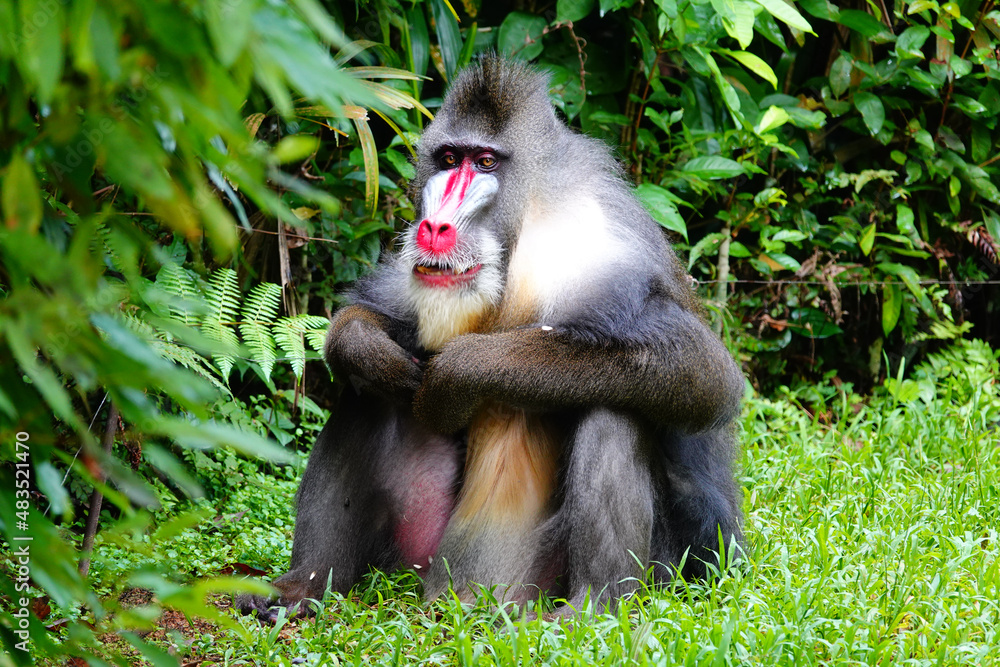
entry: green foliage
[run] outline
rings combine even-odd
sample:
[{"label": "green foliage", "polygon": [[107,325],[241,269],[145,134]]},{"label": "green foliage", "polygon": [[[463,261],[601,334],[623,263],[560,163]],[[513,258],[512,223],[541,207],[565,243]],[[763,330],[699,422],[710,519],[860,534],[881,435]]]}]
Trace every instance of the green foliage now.
[{"label": "green foliage", "polygon": [[[34,615],[28,620],[34,656],[54,662],[81,653],[126,662],[96,639],[104,630],[144,629],[168,606],[193,616],[218,617],[205,595],[249,586],[229,580],[179,584],[236,561],[276,572],[285,564],[292,522],[288,503],[301,460],[273,444],[307,443],[325,420],[322,392],[306,376],[341,288],[375,265],[386,237],[417,214],[405,186],[417,137],[449,80],[479,52],[496,50],[534,61],[551,73],[553,100],[570,123],[615,145],[653,218],[675,237],[696,279],[723,282],[710,305],[759,384],[787,396],[750,403],[747,426],[752,573],[734,572],[711,587],[681,587],[623,605],[621,613],[559,631],[441,602],[427,629],[419,625],[414,580],[374,578],[358,597],[325,601],[337,614],[300,624],[300,636],[235,630],[222,646],[200,639],[191,651],[292,658],[330,653],[351,661],[416,656],[444,662],[716,662],[987,662],[995,656],[996,540],[996,456],[987,431],[997,424],[996,357],[984,343],[966,342],[937,353],[938,342],[975,333],[996,342],[997,289],[961,283],[1000,278],[1000,127],[1000,17],[991,2],[836,5],[822,1],[744,0],[561,0],[551,3],[420,0],[408,4],[303,0],[187,3],[0,0],[0,483],[0,529],[11,546],[23,511],[33,538],[30,595],[46,597],[67,623],[49,631]],[[108,498],[89,580],[75,571],[81,510],[93,486]],[[7,559],[0,636],[11,647],[18,591]],[[111,457],[97,445],[107,399],[121,410],[122,425]],[[156,591],[153,602],[131,609],[116,600],[126,584]],[[126,635],[146,660],[162,665],[175,659],[134,635]],[[14,493],[18,463],[33,471],[27,499]],[[878,392],[869,405],[850,393],[851,385]],[[259,456],[291,459],[298,465],[274,469]],[[0,664],[28,659],[16,649],[0,656]]]},{"label": "green foliage", "polygon": [[[339,113],[347,101],[363,105],[377,99],[372,88],[338,68],[329,46],[348,44],[324,10],[314,3],[124,3],[113,7],[91,2],[48,3],[0,1],[0,207],[0,477],[0,526],[8,545],[30,535],[30,588],[15,591],[15,578],[2,577],[4,662],[26,663],[30,656],[13,645],[25,638],[37,657],[102,654],[96,635],[131,623],[112,601],[95,596],[91,582],[77,573],[73,526],[76,498],[66,490],[97,485],[137,545],[146,543],[159,568],[156,581],[142,580],[158,592],[160,604],[202,616],[216,613],[204,600],[207,590],[243,590],[249,585],[221,579],[183,588],[160,551],[147,508],[158,502],[149,482],[98,446],[90,425],[101,428],[102,403],[111,400],[140,448],[138,454],[180,489],[196,489],[181,462],[187,452],[231,446],[245,455],[287,459],[289,454],[255,429],[241,428],[215,409],[228,393],[203,355],[221,351],[211,335],[232,341],[218,325],[231,314],[231,283],[224,275],[214,286],[220,298],[205,305],[199,284],[181,262],[205,273],[205,261],[223,261],[237,250],[237,220],[247,225],[249,205],[296,225],[299,219],[271,185],[278,181],[298,199],[328,213],[337,210],[336,199],[281,171],[282,161],[295,156],[295,145],[257,141],[243,115],[259,105],[290,116],[299,96]],[[26,638],[13,635],[21,597],[46,595],[70,620],[53,635],[31,614]],[[30,487],[15,487],[15,472],[31,471]],[[165,246],[161,224],[186,242]],[[134,637],[144,654],[163,662],[160,653]],[[162,280],[152,280],[162,265]]]},{"label": "green foliage", "polygon": [[154,317],[151,324],[130,316],[134,329],[142,332],[158,352],[198,373],[224,390],[234,366],[244,369],[249,365],[255,369],[262,380],[270,385],[279,350],[285,354],[280,360],[289,363],[296,378],[302,380],[306,361],[320,358],[306,350],[307,343],[314,353],[322,353],[329,321],[323,317],[304,315],[277,317],[282,307],[282,288],[277,284],[265,282],[257,284],[244,298],[239,288],[237,272],[225,267],[215,270],[205,282],[196,274],[169,262],[158,273],[154,285],[175,298],[169,305],[170,318],[185,325],[200,328],[208,346],[216,345],[220,351],[212,354],[216,369],[192,347],[175,343],[168,326],[157,332]]}]

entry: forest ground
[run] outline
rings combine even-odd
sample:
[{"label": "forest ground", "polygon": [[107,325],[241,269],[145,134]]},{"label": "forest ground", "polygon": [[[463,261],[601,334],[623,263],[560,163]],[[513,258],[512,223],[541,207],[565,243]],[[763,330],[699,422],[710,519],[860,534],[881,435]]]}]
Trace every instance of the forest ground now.
[{"label": "forest ground", "polygon": [[[264,626],[249,618],[238,618],[229,629],[166,614],[149,638],[181,656],[182,664],[277,664],[612,665],[635,664],[736,665],[987,665],[1000,664],[1000,392],[988,347],[967,343],[932,359],[907,380],[890,380],[875,396],[863,398],[835,386],[812,387],[773,398],[748,398],[742,422],[744,453],[740,473],[745,495],[747,559],[709,584],[683,582],[626,599],[614,615],[584,613],[573,623],[524,621],[483,605],[469,608],[447,598],[425,606],[415,574],[372,575],[347,596],[328,596],[316,617]],[[286,567],[293,523],[291,501],[301,464],[278,475],[248,475],[227,497],[203,501],[203,509],[214,516],[179,534],[169,547],[173,563],[194,563],[193,575],[218,573],[218,564],[228,562],[227,572],[274,575]],[[114,547],[106,546],[101,577],[114,577]],[[229,598],[218,595],[215,602],[230,619]]]}]

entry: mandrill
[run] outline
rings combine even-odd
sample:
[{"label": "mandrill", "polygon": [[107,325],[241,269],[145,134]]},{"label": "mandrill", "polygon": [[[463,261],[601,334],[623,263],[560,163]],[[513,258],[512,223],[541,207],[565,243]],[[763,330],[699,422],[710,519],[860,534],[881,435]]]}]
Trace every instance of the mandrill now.
[{"label": "mandrill", "polygon": [[335,591],[347,592],[370,569],[418,568],[429,600],[452,586],[462,600],[472,600],[477,586],[493,587],[498,601],[522,603],[543,593],[566,600],[556,613],[569,615],[587,598],[606,606],[636,588],[650,567],[655,581],[706,576],[707,565],[719,563],[719,548],[741,543],[741,496],[734,478],[735,425],[745,384],[741,371],[716,335],[703,323],[693,288],[661,229],[639,203],[606,145],[570,130],[556,115],[547,95],[547,77],[524,64],[490,56],[461,72],[420,142],[412,191],[420,216],[402,235],[400,251],[385,257],[374,272],[361,280],[332,322],[325,347],[326,362],[338,377],[352,382],[313,448],[301,483],[290,571],[274,582],[281,598],[241,597],[236,606],[267,619],[307,598],[321,598],[329,581]]}]

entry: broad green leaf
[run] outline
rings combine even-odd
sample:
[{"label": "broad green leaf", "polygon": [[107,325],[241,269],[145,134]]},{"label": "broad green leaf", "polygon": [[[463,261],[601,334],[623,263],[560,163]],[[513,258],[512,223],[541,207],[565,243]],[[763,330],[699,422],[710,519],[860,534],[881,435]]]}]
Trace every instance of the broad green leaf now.
[{"label": "broad green leaf", "polygon": [[238,9],[230,2],[226,0],[211,0],[205,4],[205,13],[207,28],[220,62],[224,66],[229,67],[234,63],[246,45],[251,33],[253,12]]},{"label": "broad green leaf", "polygon": [[654,71],[657,55],[657,51],[654,46],[645,24],[633,17],[632,22],[634,30],[634,35],[633,40],[640,46],[641,59],[642,63],[647,71]]},{"label": "broad green leaf", "polygon": [[927,26],[917,25],[909,28],[899,35],[896,42],[895,49],[897,54],[901,59],[908,58],[924,59],[921,49],[930,35],[930,30]]},{"label": "broad green leaf", "polygon": [[[655,3],[668,18],[673,19],[677,17],[678,12],[676,0],[655,0]],[[602,11],[605,11],[605,0],[602,0],[601,5]]]},{"label": "broad green leaf", "polygon": [[172,438],[180,445],[188,448],[203,449],[222,446],[230,446],[247,456],[258,457],[281,463],[291,463],[294,459],[294,455],[273,441],[260,436],[253,432],[214,422],[193,423],[187,419],[170,416],[162,418],[151,426],[150,432],[162,434]]},{"label": "broad green leaf", "polygon": [[237,247],[239,240],[236,228],[236,223],[229,211],[207,186],[203,181],[195,184],[196,195],[194,199],[197,204],[198,213],[207,236],[218,259],[223,262]]},{"label": "broad green leaf", "polygon": [[346,96],[355,104],[369,104],[373,97],[359,81],[343,73],[338,67],[328,48],[317,41],[314,35],[305,24],[279,12],[277,8],[265,5],[253,14],[255,39],[251,40],[254,70],[254,75],[283,115],[289,115],[293,106],[288,84],[300,93],[332,109],[340,109]]},{"label": "broad green leaf", "polygon": [[863,253],[867,256],[871,253],[876,235],[876,227],[875,223],[873,223],[864,229],[859,240],[859,246]]},{"label": "broad green leaf", "polygon": [[0,204],[3,210],[3,224],[9,228],[20,228],[33,233],[39,228],[43,212],[41,194],[37,180],[33,169],[20,153],[15,152],[3,175],[2,191],[0,191]]},{"label": "broad green leaf", "polygon": [[738,42],[741,48],[747,48],[752,43],[755,20],[755,11],[756,3],[751,0],[733,0],[735,16],[734,19],[734,30],[735,34],[730,33]]},{"label": "broad green leaf", "polygon": [[391,149],[386,149],[385,154],[386,158],[393,167],[402,177],[408,181],[413,179],[416,174],[414,165],[406,157],[395,150]]},{"label": "broad green leaf", "polygon": [[795,243],[809,238],[806,234],[801,231],[793,229],[785,229],[777,232],[771,238],[772,241],[777,241]]},{"label": "broad green leaf", "polygon": [[313,154],[317,149],[319,145],[319,138],[311,135],[298,134],[284,137],[277,144],[272,152],[272,157],[280,164],[284,164],[301,161]]},{"label": "broad green leaf", "polygon": [[916,0],[908,5],[907,15],[919,14],[925,11],[935,9],[939,7],[937,0]]},{"label": "broad green leaf", "polygon": [[119,50],[120,34],[123,28],[119,22],[112,19],[113,10],[102,6],[95,6],[93,15],[89,24],[90,34],[89,42],[93,51],[93,58],[102,74],[112,81],[117,81],[121,73],[121,66],[119,60]]},{"label": "broad green leaf", "polygon": [[839,23],[848,27],[869,39],[880,38],[876,41],[888,41],[894,39],[884,24],[866,12],[860,10],[848,9],[844,9],[839,12],[836,21]]},{"label": "broad green leaf", "polygon": [[442,59],[444,66],[446,79],[450,81],[456,74],[460,60],[463,44],[457,19],[452,8],[445,0],[430,0],[430,7],[435,26]]},{"label": "broad green leaf", "polygon": [[366,119],[353,119],[358,135],[363,153],[366,188],[365,203],[370,216],[374,216],[377,208],[379,185],[378,156],[375,141],[369,125]]},{"label": "broad green leaf", "polygon": [[737,125],[743,125],[745,121],[740,110],[740,97],[736,94],[736,90],[726,77],[722,73],[722,71],[712,54],[706,52],[698,47],[694,48],[700,53],[712,74],[712,78],[722,95],[722,100],[726,103],[726,107]]},{"label": "broad green leaf", "polygon": [[800,107],[784,107],[785,112],[788,114],[789,123],[796,127],[807,129],[821,129],[826,123],[826,116],[824,112],[820,110],[810,111]]},{"label": "broad green leaf", "polygon": [[725,237],[721,232],[716,232],[707,235],[692,247],[689,253],[688,262],[688,270],[690,271],[698,259],[703,256],[711,256],[716,254],[721,243]]},{"label": "broad green leaf", "polygon": [[910,207],[903,204],[897,204],[896,210],[897,214],[896,222],[898,231],[910,237],[916,234],[916,229],[914,223],[914,215],[913,211]]},{"label": "broad green leaf", "polygon": [[531,60],[539,56],[543,51],[542,38],[543,32],[547,26],[545,18],[521,12],[511,12],[504,20],[500,27],[498,37],[498,51],[525,60]]},{"label": "broad green leaf", "polygon": [[913,243],[909,237],[899,234],[878,232],[875,237],[887,239],[907,248],[913,248]]},{"label": "broad green leaf", "polygon": [[839,12],[838,8],[830,3],[829,0],[799,0],[798,5],[806,12],[815,17],[830,21],[835,21]]},{"label": "broad green leaf", "polygon": [[773,269],[783,269],[793,271],[798,271],[801,267],[801,263],[796,260],[792,257],[784,253],[771,252],[762,254],[761,257],[764,261],[772,265]]},{"label": "broad green leaf", "polygon": [[730,245],[730,256],[736,258],[747,258],[753,255],[745,245],[737,241],[732,241]]},{"label": "broad green leaf", "polygon": [[86,426],[74,410],[72,400],[61,380],[50,366],[40,363],[36,346],[26,333],[20,322],[11,322],[3,329],[10,349],[22,372],[30,378],[35,388],[43,397],[52,413],[73,426],[77,433],[87,432]]},{"label": "broad green leaf", "polygon": [[142,455],[149,463],[163,473],[181,489],[187,495],[196,498],[205,496],[204,490],[194,477],[189,473],[185,466],[169,451],[150,442],[143,445]]},{"label": "broad green leaf", "polygon": [[754,20],[753,3],[749,0],[710,0],[712,6],[721,19],[724,27],[729,35],[736,39],[741,48],[746,48],[752,40]]},{"label": "broad green leaf", "polygon": [[723,96],[723,100],[733,119],[737,124],[742,125],[745,121],[741,111],[741,104],[738,96],[733,86],[722,73],[712,54],[694,44],[692,48],[704,61],[711,74],[713,80],[716,84]]},{"label": "broad green leaf", "polygon": [[872,135],[878,134],[882,129],[885,119],[885,109],[881,100],[878,96],[867,92],[859,92],[854,94],[854,104],[861,114],[865,124]]},{"label": "broad green leaf", "polygon": [[757,134],[763,134],[775,129],[785,124],[789,119],[789,115],[783,108],[772,105],[765,112],[762,116],[756,128]]},{"label": "broad green leaf", "polygon": [[724,50],[725,53],[742,64],[759,77],[769,82],[777,90],[777,78],[771,67],[761,58],[751,53],[744,51],[734,51]]},{"label": "broad green leaf", "polygon": [[928,316],[935,319],[938,317],[933,305],[927,295],[926,291],[920,283],[920,278],[916,271],[913,267],[896,263],[882,262],[877,265],[877,268],[884,273],[901,279],[907,288],[917,299],[921,307]]},{"label": "broad green leaf", "polygon": [[894,330],[897,324],[901,313],[903,300],[902,296],[902,292],[897,285],[890,283],[883,284],[882,325],[884,334],[887,335]]},{"label": "broad green leaf", "polygon": [[478,24],[474,22],[468,29],[464,45],[459,56],[458,70],[465,68],[471,60],[475,49]]},{"label": "broad green leaf", "polygon": [[[20,4],[20,30],[18,36],[20,43],[18,63],[27,81],[31,82],[29,88],[36,88],[39,105],[46,105],[50,103],[58,83],[62,76],[64,57],[62,35],[64,20],[65,4],[61,2],[49,2],[45,0],[23,0]],[[14,26],[4,26],[0,29],[8,33]]]},{"label": "broad green leaf", "polygon": [[845,93],[850,86],[853,67],[853,62],[848,54],[842,53],[833,63],[830,70],[829,78],[831,90],[835,96],[839,97]]},{"label": "broad green leaf", "polygon": [[62,516],[71,510],[72,505],[69,500],[69,496],[62,482],[63,475],[49,461],[42,461],[35,465],[35,474],[36,484],[49,501],[52,511],[55,515]]},{"label": "broad green leaf", "polygon": [[590,114],[589,119],[592,123],[598,123],[611,124],[623,126],[630,125],[632,121],[626,115],[619,113],[614,113],[606,111],[595,111]]},{"label": "broad green leaf", "polygon": [[556,22],[573,22],[581,20],[589,14],[596,4],[596,0],[557,0],[556,7]]},{"label": "broad green leaf", "polygon": [[[569,121],[577,117],[586,100],[586,92],[582,86],[578,69],[574,71],[569,68],[556,65],[551,65],[546,68],[551,72],[550,85],[550,95],[555,105],[561,110]],[[646,111],[651,110],[647,106]]]},{"label": "broad green leaf", "polygon": [[777,19],[785,23],[791,27],[801,31],[815,34],[810,24],[798,11],[794,6],[781,0],[756,0],[767,12]]},{"label": "broad green leaf", "polygon": [[962,95],[955,94],[952,98],[953,106],[961,110],[971,117],[977,117],[982,116],[987,113],[987,108],[978,101],[972,98]]},{"label": "broad green leaf", "polygon": [[[422,5],[417,5],[407,13],[407,23],[410,39],[410,59],[411,69],[417,74],[422,75],[426,74],[430,58],[430,41],[427,23]],[[418,82],[415,86],[418,93],[422,83]]]},{"label": "broad green leaf", "polygon": [[704,156],[691,159],[683,165],[682,171],[691,174],[707,179],[718,179],[731,178],[746,174],[744,167],[737,161],[719,156]]},{"label": "broad green leaf", "polygon": [[983,209],[984,222],[988,231],[995,241],[1000,241],[1000,215],[994,214],[993,212]]},{"label": "broad green leaf", "polygon": [[[961,136],[951,128],[946,126],[942,126],[938,128],[938,134],[937,139],[952,151],[960,155],[965,153],[966,148]],[[957,167],[965,162],[956,155],[946,155],[946,158],[955,162]]]},{"label": "broad green leaf", "polygon": [[843,333],[842,329],[830,320],[824,312],[816,308],[796,308],[790,314],[790,320],[798,325],[796,330],[799,334],[815,339],[826,338]]},{"label": "broad green leaf", "polygon": [[215,513],[205,509],[199,509],[180,513],[169,518],[157,528],[149,538],[152,544],[168,542],[176,537],[186,530],[200,523],[213,514]]},{"label": "broad green leaf", "polygon": [[764,11],[758,11],[755,17],[754,27],[755,31],[780,49],[783,53],[788,53],[788,47],[785,42],[785,38],[780,27],[772,15]]},{"label": "broad green leaf", "polygon": [[[333,19],[327,9],[317,0],[290,0],[290,3],[313,29],[326,41],[334,46],[344,46],[348,40],[345,34]],[[237,7],[236,12],[250,13],[250,8],[239,7],[239,3],[234,4],[232,0],[228,0],[228,4]]]},{"label": "broad green leaf", "polygon": [[649,183],[644,183],[636,187],[636,194],[654,219],[662,226],[683,236],[686,241],[688,239],[686,223],[680,214],[668,191],[660,186]]}]

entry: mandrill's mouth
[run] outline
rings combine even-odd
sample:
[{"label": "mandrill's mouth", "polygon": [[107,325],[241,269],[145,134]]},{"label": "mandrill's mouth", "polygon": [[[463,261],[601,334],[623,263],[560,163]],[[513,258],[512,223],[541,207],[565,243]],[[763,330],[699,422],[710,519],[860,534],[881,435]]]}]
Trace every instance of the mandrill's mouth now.
[{"label": "mandrill's mouth", "polygon": [[465,284],[473,280],[483,265],[478,264],[464,270],[443,264],[417,264],[413,270],[413,275],[419,282],[432,287],[450,287]]}]

